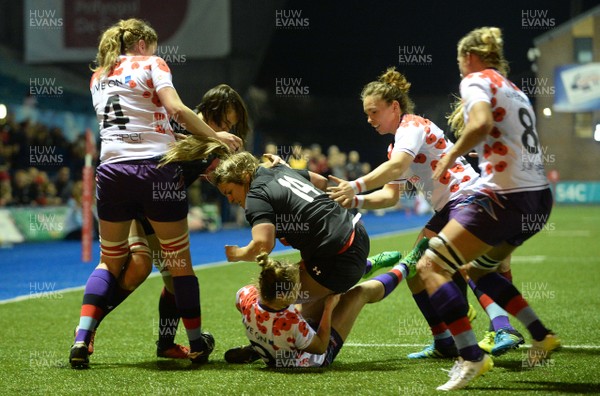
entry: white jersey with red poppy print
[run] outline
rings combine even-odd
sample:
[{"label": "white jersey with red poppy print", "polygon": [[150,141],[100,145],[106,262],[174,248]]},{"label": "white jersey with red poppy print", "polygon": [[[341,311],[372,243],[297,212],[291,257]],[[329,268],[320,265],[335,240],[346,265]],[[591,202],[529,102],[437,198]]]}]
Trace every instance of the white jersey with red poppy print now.
[{"label": "white jersey with red poppy print", "polygon": [[490,104],[493,114],[494,127],[486,139],[475,148],[478,154],[481,173],[480,179],[474,188],[475,190],[488,189],[508,193],[513,192],[542,190],[549,187],[545,173],[542,158],[542,154],[535,126],[536,121],[534,111],[528,98],[520,89],[494,69],[487,69],[481,72],[471,73],[462,80],[460,86],[460,91],[465,110],[465,123],[468,123],[468,114],[474,105],[479,102],[485,102]]},{"label": "white jersey with red poppy print", "polygon": [[274,312],[263,308],[259,302],[259,294],[255,286],[249,285],[238,290],[236,297],[236,307],[242,314],[242,321],[246,329],[246,334],[254,348],[261,356],[263,360],[267,365],[280,368],[291,367],[320,367],[325,359],[325,354],[318,355],[305,352],[301,350],[308,347],[316,333],[292,305],[282,310]]},{"label": "white jersey with red poppy print", "polygon": [[448,201],[455,199],[463,188],[470,185],[478,178],[478,174],[464,158],[459,157],[455,163],[440,180],[432,180],[432,174],[438,161],[453,145],[444,135],[443,131],[428,119],[412,114],[404,114],[395,135],[395,143],[388,148],[388,159],[395,152],[405,152],[414,158],[411,165],[400,178],[392,183],[404,183],[409,180],[418,190],[423,192],[426,199],[436,211],[441,210]]},{"label": "white jersey with red poppy print", "polygon": [[100,160],[104,163],[108,163],[139,159],[147,159],[164,154],[174,139],[167,112],[159,100],[157,93],[160,89],[173,86],[169,68],[162,58],[154,56],[122,56],[110,74],[102,76],[100,72],[95,72],[90,81],[90,89],[100,128],[101,146]]}]

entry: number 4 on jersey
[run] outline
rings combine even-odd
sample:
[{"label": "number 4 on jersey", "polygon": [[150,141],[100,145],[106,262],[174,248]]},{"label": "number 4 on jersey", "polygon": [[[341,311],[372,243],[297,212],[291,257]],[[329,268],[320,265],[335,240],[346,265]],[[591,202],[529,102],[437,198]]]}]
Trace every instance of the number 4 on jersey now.
[{"label": "number 4 on jersey", "polygon": [[[125,116],[121,108],[119,95],[113,95],[108,98],[105,107],[104,112],[103,125],[103,129],[106,129],[112,126],[117,125],[120,130],[126,129],[125,125],[129,122],[129,118]],[[111,112],[111,107],[114,114],[115,118],[109,121],[109,115]]]}]

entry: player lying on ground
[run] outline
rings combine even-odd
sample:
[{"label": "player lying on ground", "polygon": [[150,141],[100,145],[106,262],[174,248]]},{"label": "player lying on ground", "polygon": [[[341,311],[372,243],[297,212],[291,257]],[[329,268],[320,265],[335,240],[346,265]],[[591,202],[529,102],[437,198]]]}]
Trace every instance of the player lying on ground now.
[{"label": "player lying on ground", "polygon": [[[332,364],[347,338],[358,315],[366,304],[379,302],[390,294],[403,279],[413,276],[416,262],[424,251],[426,243],[419,246],[391,270],[354,286],[343,294],[330,294],[325,299],[321,319],[317,322],[305,319],[294,302],[302,299],[302,286],[300,282],[301,263],[289,263],[271,260],[265,252],[256,257],[261,270],[257,285],[248,285],[239,290],[236,296],[236,307],[242,315],[242,319],[252,350],[271,368],[286,368],[326,367]],[[313,329],[310,323],[316,323],[317,329]]]}]

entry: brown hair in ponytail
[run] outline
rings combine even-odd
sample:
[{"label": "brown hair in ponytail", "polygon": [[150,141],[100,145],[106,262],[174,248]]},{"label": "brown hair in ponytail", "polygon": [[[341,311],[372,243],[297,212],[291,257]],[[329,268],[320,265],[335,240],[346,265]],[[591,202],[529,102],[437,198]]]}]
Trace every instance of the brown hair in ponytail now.
[{"label": "brown hair in ponytail", "polygon": [[365,85],[361,93],[361,100],[364,100],[368,96],[378,96],[387,103],[390,104],[394,101],[398,101],[400,105],[402,112],[410,114],[414,113],[414,104],[408,95],[411,83],[407,81],[406,77],[395,69],[395,67],[389,67],[384,73],[380,75],[377,81],[373,81]]}]

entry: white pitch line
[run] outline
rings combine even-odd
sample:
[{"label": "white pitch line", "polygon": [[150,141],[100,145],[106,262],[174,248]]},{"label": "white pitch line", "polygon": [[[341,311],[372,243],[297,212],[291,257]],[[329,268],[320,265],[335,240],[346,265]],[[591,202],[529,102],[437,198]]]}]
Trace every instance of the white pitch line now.
[{"label": "white pitch line", "polygon": [[567,262],[573,262],[574,258],[581,262],[595,262],[600,261],[600,257],[598,256],[579,257],[567,256],[555,256],[533,255],[528,256],[511,256],[511,263],[534,263],[532,264],[542,263],[548,260],[554,261]]},{"label": "white pitch line", "polygon": [[526,262],[540,263],[545,261],[546,260],[546,256],[542,255],[534,255],[530,256],[512,256],[511,259],[511,263]]},{"label": "white pitch line", "polygon": [[[362,343],[345,343],[344,346],[351,347],[376,347],[383,348],[394,347],[392,348],[401,347],[425,347],[431,344],[397,344],[393,343],[389,344]],[[600,345],[564,345],[560,348],[564,349],[581,350],[600,350]],[[528,348],[532,345],[528,344],[523,344],[522,347]]]},{"label": "white pitch line", "polygon": [[588,230],[553,230],[545,233],[544,234],[544,235],[554,237],[563,237],[561,238],[570,237],[590,237],[592,233]]}]

